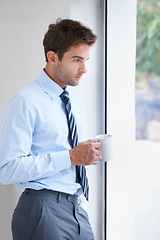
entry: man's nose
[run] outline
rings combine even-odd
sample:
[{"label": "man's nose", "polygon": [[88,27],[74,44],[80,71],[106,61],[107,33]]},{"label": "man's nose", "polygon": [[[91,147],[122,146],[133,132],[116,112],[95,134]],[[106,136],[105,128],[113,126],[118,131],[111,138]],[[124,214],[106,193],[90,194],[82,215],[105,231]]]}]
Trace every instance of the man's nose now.
[{"label": "man's nose", "polygon": [[81,74],[82,73],[86,73],[87,71],[85,64],[82,64],[81,68],[80,69]]}]

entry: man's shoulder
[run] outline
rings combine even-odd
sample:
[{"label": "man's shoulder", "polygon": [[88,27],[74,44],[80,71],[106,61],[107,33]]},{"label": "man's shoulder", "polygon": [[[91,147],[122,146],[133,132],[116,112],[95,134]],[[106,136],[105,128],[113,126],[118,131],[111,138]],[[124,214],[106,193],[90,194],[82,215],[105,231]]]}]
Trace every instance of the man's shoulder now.
[{"label": "man's shoulder", "polygon": [[38,95],[40,90],[39,91],[39,87],[38,84],[36,80],[33,81],[27,84],[10,97],[6,105],[8,106],[15,107],[17,104],[17,108],[20,104],[24,104],[26,105],[27,103],[27,106],[32,105],[34,105],[35,100]]},{"label": "man's shoulder", "polygon": [[35,81],[30,82],[16,92],[15,95],[25,96],[29,96],[31,94],[36,93],[36,92],[38,89],[39,88],[37,80],[33,80]]}]

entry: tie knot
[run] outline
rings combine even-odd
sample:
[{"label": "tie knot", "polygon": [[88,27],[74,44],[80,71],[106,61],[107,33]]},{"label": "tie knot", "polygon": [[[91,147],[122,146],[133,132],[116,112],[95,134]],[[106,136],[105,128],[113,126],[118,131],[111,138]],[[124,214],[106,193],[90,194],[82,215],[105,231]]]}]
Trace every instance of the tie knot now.
[{"label": "tie knot", "polygon": [[68,103],[69,99],[69,92],[66,90],[64,90],[60,96],[61,100],[66,104]]}]

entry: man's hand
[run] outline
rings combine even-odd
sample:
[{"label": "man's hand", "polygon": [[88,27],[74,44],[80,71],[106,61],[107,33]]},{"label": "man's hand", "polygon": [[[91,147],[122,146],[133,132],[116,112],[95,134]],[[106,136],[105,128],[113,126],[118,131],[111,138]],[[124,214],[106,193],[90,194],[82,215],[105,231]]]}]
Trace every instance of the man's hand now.
[{"label": "man's hand", "polygon": [[87,165],[97,165],[99,160],[100,154],[101,154],[99,150],[100,146],[98,140],[90,140],[83,142],[78,145],[74,148],[70,150],[69,150],[71,161],[71,165],[80,165],[82,166]]}]

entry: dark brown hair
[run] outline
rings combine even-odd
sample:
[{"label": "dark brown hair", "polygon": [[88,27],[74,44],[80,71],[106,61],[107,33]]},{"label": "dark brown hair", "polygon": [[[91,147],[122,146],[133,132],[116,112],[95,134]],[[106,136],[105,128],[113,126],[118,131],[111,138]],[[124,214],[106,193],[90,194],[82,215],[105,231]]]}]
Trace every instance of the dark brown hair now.
[{"label": "dark brown hair", "polygon": [[63,56],[65,52],[67,52],[70,47],[76,45],[80,43],[85,43],[91,46],[95,43],[97,36],[92,33],[92,30],[83,25],[82,23],[74,20],[66,19],[60,20],[62,19],[58,19],[56,23],[57,24],[50,24],[46,33],[44,37],[43,42],[44,50],[47,63],[48,61],[47,56],[47,52],[49,51],[53,51],[57,54],[60,61],[61,61]]}]

